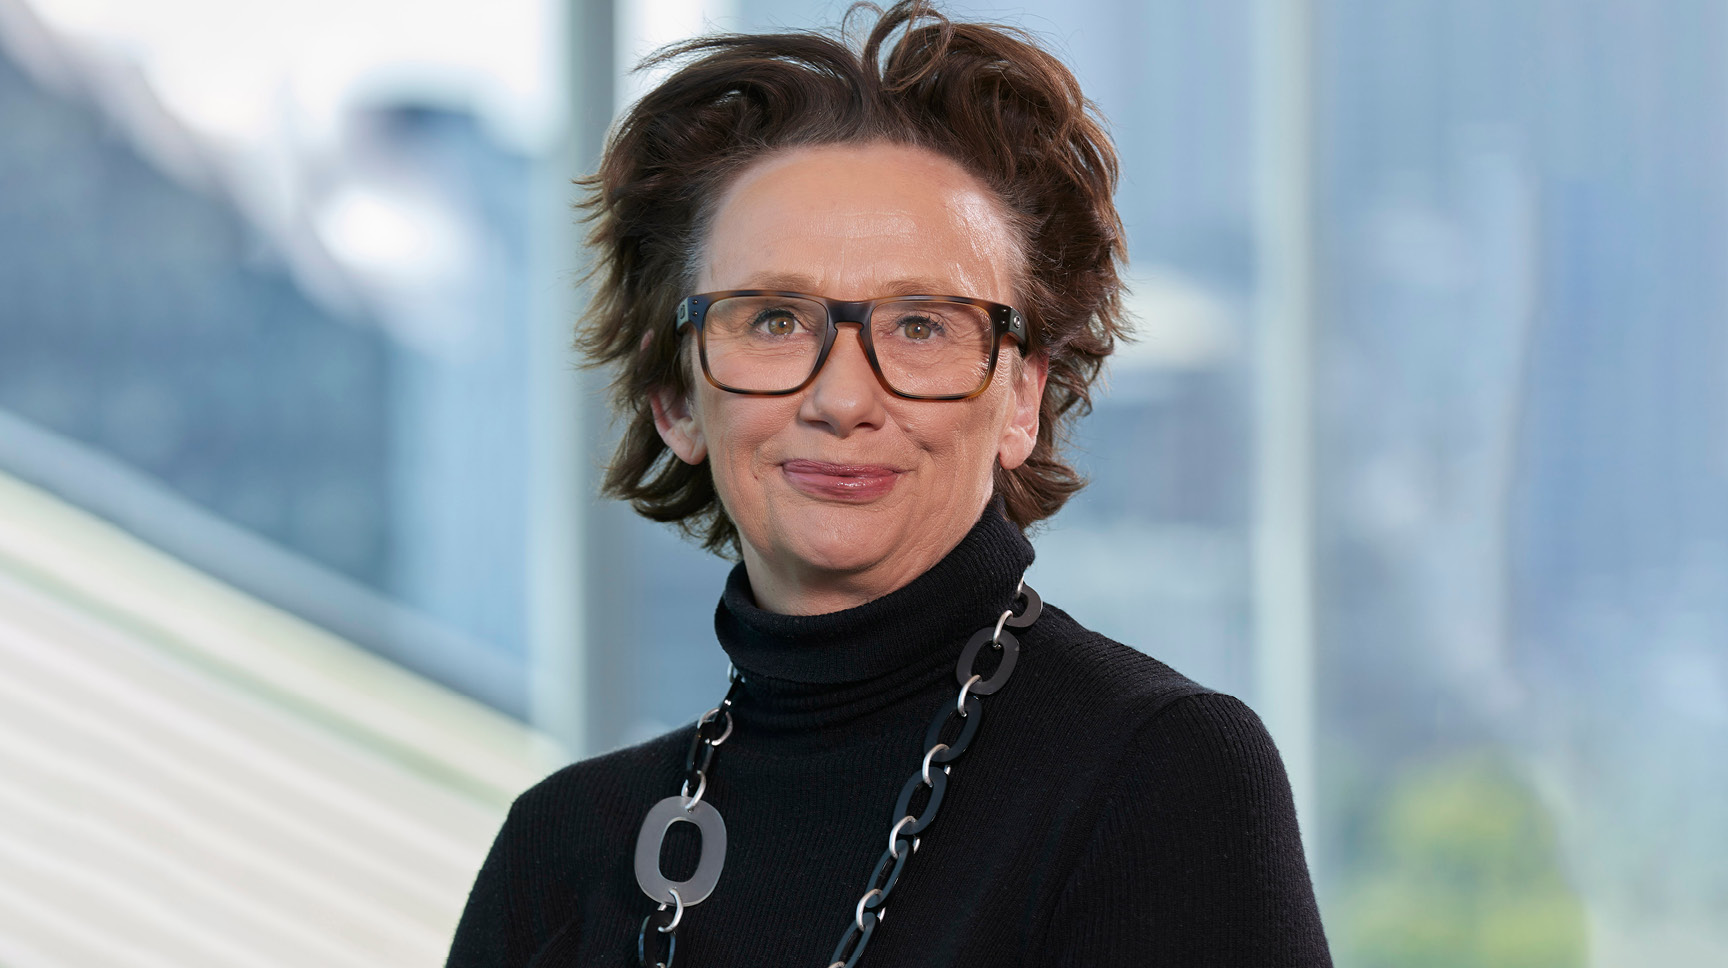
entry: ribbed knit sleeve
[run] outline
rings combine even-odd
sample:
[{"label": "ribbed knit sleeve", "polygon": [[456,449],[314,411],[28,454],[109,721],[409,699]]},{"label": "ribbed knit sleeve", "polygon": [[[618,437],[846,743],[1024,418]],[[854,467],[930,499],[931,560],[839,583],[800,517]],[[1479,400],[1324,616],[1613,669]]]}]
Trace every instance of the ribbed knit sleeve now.
[{"label": "ribbed knit sleeve", "polygon": [[512,910],[511,895],[523,885],[511,870],[510,855],[515,851],[521,822],[517,819],[519,800],[502,827],[477,875],[453,939],[446,968],[517,968],[527,962],[526,939],[520,937],[517,921],[522,911]]},{"label": "ribbed knit sleeve", "polygon": [[1273,742],[1256,714],[1239,700],[1223,694],[1201,694],[1173,701],[1142,727],[1127,746],[1086,847],[1053,909],[1038,966],[1124,964],[1189,968],[1309,968],[1331,964],[1303,852],[1288,780]]}]

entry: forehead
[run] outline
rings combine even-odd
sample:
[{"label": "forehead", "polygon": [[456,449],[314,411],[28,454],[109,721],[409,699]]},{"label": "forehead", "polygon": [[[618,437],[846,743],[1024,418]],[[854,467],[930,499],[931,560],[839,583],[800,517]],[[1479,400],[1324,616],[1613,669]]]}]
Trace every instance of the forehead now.
[{"label": "forehead", "polygon": [[697,288],[707,291],[738,288],[793,288],[841,298],[864,298],[900,291],[941,289],[941,294],[966,295],[1009,302],[1020,255],[1002,205],[989,188],[952,160],[924,149],[881,143],[804,147],[777,152],[751,165],[733,181],[715,209],[701,263]]}]

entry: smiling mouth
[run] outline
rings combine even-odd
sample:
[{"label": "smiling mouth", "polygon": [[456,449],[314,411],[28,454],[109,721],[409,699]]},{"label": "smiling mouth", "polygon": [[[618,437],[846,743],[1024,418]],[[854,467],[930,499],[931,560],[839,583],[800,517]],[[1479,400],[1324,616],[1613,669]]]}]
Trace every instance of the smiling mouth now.
[{"label": "smiling mouth", "polygon": [[780,465],[784,476],[794,488],[807,495],[821,499],[838,500],[850,503],[862,503],[878,499],[891,491],[901,475],[900,471],[887,466],[838,464],[807,460],[792,460]]}]

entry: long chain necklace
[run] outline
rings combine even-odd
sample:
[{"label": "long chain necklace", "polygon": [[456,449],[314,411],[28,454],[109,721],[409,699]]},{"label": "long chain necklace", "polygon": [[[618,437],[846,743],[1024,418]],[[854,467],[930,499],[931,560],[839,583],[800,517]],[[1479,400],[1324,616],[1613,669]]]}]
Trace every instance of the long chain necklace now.
[{"label": "long chain necklace", "polygon": [[[1018,663],[1019,642],[1007,627],[1029,628],[1041,614],[1042,600],[1022,579],[1015,590],[1016,605],[1023,600],[1026,606],[1017,616],[1012,608],[971,637],[956,663],[957,699],[940,707],[925,734],[921,767],[906,781],[895,805],[887,849],[878,860],[827,968],[854,968],[886,913],[886,904],[912,854],[920,848],[919,836],[935,819],[943,801],[951,766],[972,743],[982,718],[981,696],[992,695],[1005,685]],[[731,708],[745,681],[735,668],[729,671],[730,686],[722,702],[698,719],[685,764],[685,779],[679,794],[658,801],[644,818],[635,849],[635,873],[640,888],[658,907],[643,919],[637,941],[638,968],[672,968],[676,951],[676,934],[686,911],[709,897],[719,880],[726,853],[726,828],[717,809],[703,798],[717,749],[733,732]],[[667,831],[677,822],[692,822],[700,831],[701,847],[696,871],[683,881],[670,881],[660,870],[660,853]],[[988,678],[972,670],[985,644],[1002,655]],[[921,788],[930,791],[921,812],[911,813],[913,797]],[[959,735],[945,743],[940,738],[955,717],[960,720]]]}]

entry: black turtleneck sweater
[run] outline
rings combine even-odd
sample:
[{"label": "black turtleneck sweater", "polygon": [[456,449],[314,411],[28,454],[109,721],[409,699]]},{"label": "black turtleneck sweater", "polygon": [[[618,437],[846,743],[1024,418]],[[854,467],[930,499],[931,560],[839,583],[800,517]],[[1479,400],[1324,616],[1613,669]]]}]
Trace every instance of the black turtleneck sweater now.
[{"label": "black turtleneck sweater", "polygon": [[[1242,702],[1206,689],[1146,655],[1089,631],[1048,602],[1036,624],[1020,631],[1020,662],[1001,691],[981,699],[984,717],[972,746],[953,765],[944,802],[898,884],[859,964],[870,966],[1321,966],[1330,964],[1282,763],[1262,723]],[[955,660],[971,635],[1000,616],[1034,555],[1024,537],[992,507],[948,556],[910,584],[876,601],[831,615],[785,616],[756,608],[742,565],[730,577],[715,618],[719,641],[745,678],[734,732],[718,750],[705,797],[723,815],[728,839],[723,871],[711,898],[685,910],[675,968],[826,968],[886,841],[900,787],[921,764],[924,731],[940,706],[956,702]],[[656,907],[637,886],[632,861],[638,830],[652,804],[679,791],[690,726],[653,740],[563,768],[517,798],[476,881],[449,954],[449,968],[551,968],[631,965],[641,919]],[[695,836],[669,844],[664,871],[678,879],[695,870]]]}]

